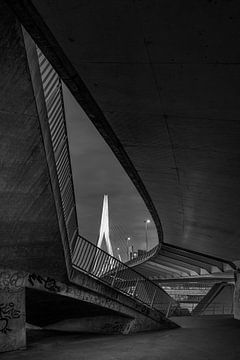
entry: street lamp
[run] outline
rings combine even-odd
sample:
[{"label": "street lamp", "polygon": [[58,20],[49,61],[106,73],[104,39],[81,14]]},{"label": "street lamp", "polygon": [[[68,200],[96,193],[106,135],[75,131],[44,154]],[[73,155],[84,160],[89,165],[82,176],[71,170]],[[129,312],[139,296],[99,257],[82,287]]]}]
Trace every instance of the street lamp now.
[{"label": "street lamp", "polygon": [[146,245],[146,251],[148,251],[148,225],[151,221],[148,219],[146,220],[145,221],[145,231]]},{"label": "street lamp", "polygon": [[122,261],[121,258],[119,251],[120,251],[120,250],[119,246],[117,249],[118,253],[118,257],[120,261]]},{"label": "street lamp", "polygon": [[131,239],[130,237],[127,237],[127,260],[130,260],[130,247],[129,243]]}]

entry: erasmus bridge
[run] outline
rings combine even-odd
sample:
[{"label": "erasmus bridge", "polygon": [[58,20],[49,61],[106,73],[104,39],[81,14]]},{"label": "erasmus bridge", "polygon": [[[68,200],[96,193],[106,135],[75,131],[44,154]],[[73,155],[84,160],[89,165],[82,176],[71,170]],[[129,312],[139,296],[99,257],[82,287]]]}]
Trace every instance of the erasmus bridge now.
[{"label": "erasmus bridge", "polygon": [[[97,247],[101,248],[106,249],[107,253],[117,258],[121,261],[126,262],[130,260],[135,257],[139,257],[139,254],[147,252],[147,240],[148,238],[147,227],[145,224],[145,236],[146,244],[144,244],[145,248],[143,249],[135,249],[137,251],[134,251],[134,240],[132,236],[129,236],[129,231],[121,224],[116,224],[110,221],[109,210],[109,200],[108,195],[104,195],[103,199],[103,203],[101,219],[99,234],[97,242]],[[135,241],[135,247],[139,245],[137,239]],[[147,220],[148,224],[151,220]]]},{"label": "erasmus bridge", "polygon": [[[236,92],[239,67],[235,63],[234,26],[213,20],[187,0],[186,11],[192,14],[183,23],[178,11],[162,10],[158,2],[96,1],[81,2],[17,1],[1,2],[1,83],[0,110],[1,150],[0,305],[0,353],[26,348],[26,329],[31,326],[46,329],[74,319],[74,331],[107,334],[127,334],[155,330],[179,328],[176,318],[186,310],[187,315],[230,315],[240,320],[239,285],[239,263],[240,259],[239,230],[239,103]],[[82,236],[78,223],[62,89],[62,81],[67,86],[123,166],[148,208],[158,233],[158,244],[151,249],[124,259],[111,239],[107,197],[104,198],[100,230],[97,245]],[[199,13],[211,37],[210,47],[197,47],[199,35],[202,43],[203,30],[199,32]],[[173,18],[178,25],[176,29],[166,26],[165,16]],[[180,51],[179,43],[187,37],[190,45],[183,43],[184,52]],[[222,16],[227,12],[223,5],[219,6]],[[220,37],[226,46],[216,46]],[[224,78],[227,83],[226,90],[221,82]],[[119,251],[124,247],[118,242]]]}]

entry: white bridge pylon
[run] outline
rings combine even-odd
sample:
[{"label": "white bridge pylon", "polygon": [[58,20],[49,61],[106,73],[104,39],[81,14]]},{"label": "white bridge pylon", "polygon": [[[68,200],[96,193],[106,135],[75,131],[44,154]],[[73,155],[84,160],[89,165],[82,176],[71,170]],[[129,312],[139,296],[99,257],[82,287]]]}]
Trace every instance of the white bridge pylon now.
[{"label": "white bridge pylon", "polygon": [[107,251],[112,257],[113,255],[113,251],[110,239],[109,232],[109,220],[108,201],[108,195],[104,195],[102,212],[101,223],[100,228],[98,241],[97,245],[100,249],[102,246],[102,244],[105,237]]}]

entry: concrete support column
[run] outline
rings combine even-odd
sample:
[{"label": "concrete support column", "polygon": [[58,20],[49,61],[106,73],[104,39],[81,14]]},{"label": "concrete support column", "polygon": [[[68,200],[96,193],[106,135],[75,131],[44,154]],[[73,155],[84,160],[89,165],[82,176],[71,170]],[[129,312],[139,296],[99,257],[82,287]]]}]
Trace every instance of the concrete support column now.
[{"label": "concrete support column", "polygon": [[233,308],[234,318],[240,320],[240,269],[237,269],[235,272],[235,286],[234,293],[233,304]]},{"label": "concrete support column", "polygon": [[25,310],[25,289],[24,285],[25,279],[24,274],[15,271],[3,269],[5,270],[0,270],[0,352],[10,351],[25,348],[26,344]]}]

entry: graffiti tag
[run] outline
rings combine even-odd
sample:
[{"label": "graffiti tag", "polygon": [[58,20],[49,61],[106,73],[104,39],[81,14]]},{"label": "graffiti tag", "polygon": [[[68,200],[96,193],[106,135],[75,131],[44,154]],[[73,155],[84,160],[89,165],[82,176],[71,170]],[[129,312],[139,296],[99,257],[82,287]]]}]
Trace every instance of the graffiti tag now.
[{"label": "graffiti tag", "polygon": [[9,325],[9,320],[19,318],[20,316],[20,311],[15,309],[14,303],[11,302],[6,304],[2,303],[0,305],[0,332],[7,334],[7,332],[13,330],[8,327]]},{"label": "graffiti tag", "polygon": [[56,285],[56,280],[49,277],[48,277],[45,279],[41,276],[34,273],[33,274],[29,274],[28,279],[28,280],[33,287],[35,282],[36,281],[42,285],[43,285],[45,289],[54,292],[58,292],[60,291],[60,287]]}]

